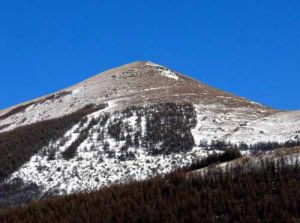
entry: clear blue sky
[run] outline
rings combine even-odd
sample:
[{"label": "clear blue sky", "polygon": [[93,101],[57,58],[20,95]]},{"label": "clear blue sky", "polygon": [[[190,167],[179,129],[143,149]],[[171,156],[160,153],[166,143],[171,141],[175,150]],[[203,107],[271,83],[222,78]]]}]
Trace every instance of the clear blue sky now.
[{"label": "clear blue sky", "polygon": [[149,60],[182,72],[213,86],[279,109],[300,109],[300,0],[234,0],[210,0],[184,1],[174,0],[130,1],[62,0],[41,1],[37,0],[13,0],[0,2],[0,108],[2,108],[67,87],[103,70],[137,60]]}]

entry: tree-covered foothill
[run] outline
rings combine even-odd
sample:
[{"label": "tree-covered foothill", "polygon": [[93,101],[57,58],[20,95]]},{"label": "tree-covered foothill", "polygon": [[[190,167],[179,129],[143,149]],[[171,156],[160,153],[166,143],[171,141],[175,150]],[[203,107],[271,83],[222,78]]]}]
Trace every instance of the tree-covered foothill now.
[{"label": "tree-covered foothill", "polygon": [[250,222],[297,222],[300,217],[300,169],[298,163],[294,165],[287,165],[283,162],[265,162],[260,169],[249,169],[243,172],[242,167],[231,169],[226,173],[217,173],[196,178],[187,179],[184,171],[176,171],[164,177],[159,176],[142,182],[134,182],[124,185],[117,185],[94,192],[77,194],[64,197],[53,198],[46,201],[39,201],[22,208],[11,209],[0,215],[0,222],[46,222],[99,222],[104,223],[109,222],[113,223],[130,222],[172,222],[176,223],[185,222],[203,222],[207,223],[214,222]]}]

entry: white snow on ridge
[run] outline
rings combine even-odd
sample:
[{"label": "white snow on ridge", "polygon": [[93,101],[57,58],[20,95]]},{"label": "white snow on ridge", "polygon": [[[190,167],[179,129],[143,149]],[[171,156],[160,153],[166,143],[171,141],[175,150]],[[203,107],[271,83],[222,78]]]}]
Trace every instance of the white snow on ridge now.
[{"label": "white snow on ridge", "polygon": [[210,106],[196,105],[195,108],[197,111],[197,120],[198,120],[196,128],[192,129],[192,133],[194,137],[196,145],[204,141],[208,143],[214,140],[224,141],[234,143],[245,143],[249,145],[264,142],[274,142],[283,143],[292,140],[300,140],[300,111],[288,112],[282,112],[261,118],[261,114],[252,112],[247,108],[238,108],[234,110],[229,110],[225,108],[214,105]]},{"label": "white snow on ridge", "polygon": [[209,143],[214,140],[223,141],[231,134],[236,131],[242,126],[251,120],[255,120],[260,117],[259,111],[256,113],[252,110],[248,108],[244,108],[228,109],[223,106],[217,105],[194,105],[197,113],[197,125],[192,131],[196,145],[204,142]]}]

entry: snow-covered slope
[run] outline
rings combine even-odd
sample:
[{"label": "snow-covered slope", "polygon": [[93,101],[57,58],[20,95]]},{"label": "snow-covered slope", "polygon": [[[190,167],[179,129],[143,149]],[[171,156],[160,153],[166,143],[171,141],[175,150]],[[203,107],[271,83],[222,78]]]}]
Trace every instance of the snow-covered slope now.
[{"label": "snow-covered slope", "polygon": [[248,122],[244,125],[241,126],[228,136],[223,139],[231,142],[238,142],[242,141],[248,144],[254,144],[260,142],[279,142],[283,143],[289,140],[300,140],[300,111],[292,111],[290,112],[281,112],[265,117],[261,118]]},{"label": "snow-covered slope", "polygon": [[219,107],[219,105],[204,105],[199,104],[194,106],[197,111],[198,121],[197,127],[192,131],[195,138],[196,144],[201,143],[201,141],[205,141],[209,142],[213,140],[219,140],[235,144],[244,143],[251,145],[263,142],[273,142],[284,143],[290,140],[300,140],[300,111],[280,112],[265,116],[261,114],[259,110],[256,112],[251,111],[247,108],[242,107],[233,109],[229,108]]},{"label": "snow-covered slope", "polygon": [[13,130],[17,130],[19,126],[30,125],[42,121],[65,116],[91,104],[95,106],[106,104],[106,108],[86,115],[81,121],[74,124],[60,137],[50,141],[28,160],[12,173],[6,180],[11,183],[16,179],[21,179],[25,185],[35,184],[43,197],[46,194],[67,194],[80,191],[88,191],[108,185],[133,180],[139,180],[159,174],[167,173],[173,169],[191,164],[195,160],[204,157],[213,152],[204,146],[214,141],[254,144],[260,142],[284,142],[292,140],[298,140],[300,136],[300,112],[279,112],[243,98],[215,89],[172,70],[150,62],[137,62],[107,71],[95,76],[76,85],[53,94],[43,97],[0,111],[0,132],[6,133]]}]

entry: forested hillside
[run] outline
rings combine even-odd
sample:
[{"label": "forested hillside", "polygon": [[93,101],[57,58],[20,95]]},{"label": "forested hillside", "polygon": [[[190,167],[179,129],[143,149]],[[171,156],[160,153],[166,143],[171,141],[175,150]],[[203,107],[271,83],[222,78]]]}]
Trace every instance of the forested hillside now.
[{"label": "forested hillside", "polygon": [[261,169],[249,169],[245,172],[242,167],[236,167],[223,174],[216,172],[215,174],[191,179],[187,179],[184,170],[175,171],[164,177],[159,176],[149,180],[104,188],[95,192],[78,194],[65,197],[54,198],[46,201],[35,202],[25,208],[12,209],[0,216],[0,222],[99,222],[103,223],[108,222],[116,223],[121,222],[220,222],[298,222],[300,218],[300,171],[299,164],[289,165],[283,159],[282,162],[264,162]]}]

